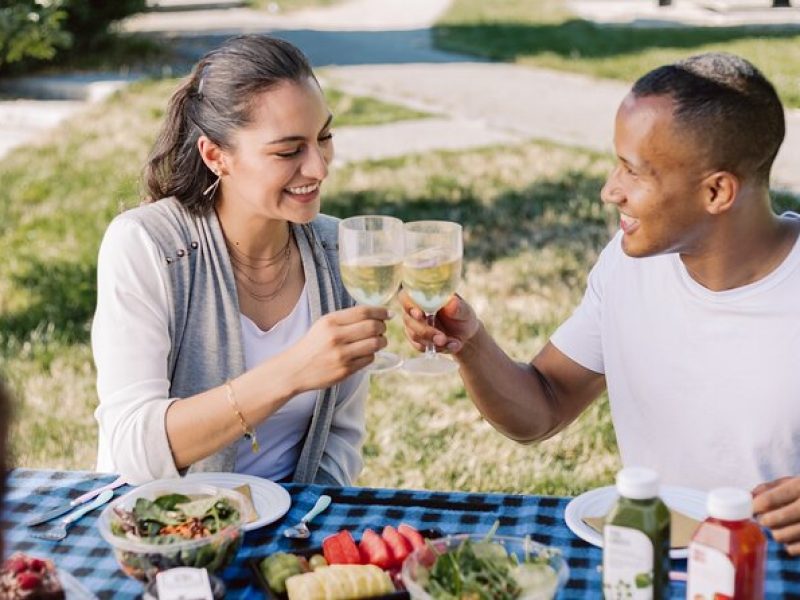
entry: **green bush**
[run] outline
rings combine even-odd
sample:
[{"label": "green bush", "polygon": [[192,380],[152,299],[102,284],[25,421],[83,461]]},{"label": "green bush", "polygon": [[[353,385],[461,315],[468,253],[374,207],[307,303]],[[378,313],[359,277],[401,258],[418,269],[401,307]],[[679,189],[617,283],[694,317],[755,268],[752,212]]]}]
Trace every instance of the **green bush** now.
[{"label": "green bush", "polygon": [[65,7],[67,14],[65,25],[66,30],[73,36],[73,50],[82,50],[91,49],[107,33],[109,25],[114,21],[135,13],[143,11],[146,7],[146,0],[61,0]]},{"label": "green bush", "polygon": [[109,25],[114,21],[145,9],[147,0],[0,0],[0,71],[8,71],[11,65],[18,71],[27,66],[48,61],[57,61],[62,57],[99,48],[107,36]]},{"label": "green bush", "polygon": [[0,0],[0,69],[10,64],[32,59],[47,60],[53,59],[58,50],[71,46],[72,37],[63,27],[67,14],[63,7],[63,0],[56,0],[49,2],[42,0]]}]

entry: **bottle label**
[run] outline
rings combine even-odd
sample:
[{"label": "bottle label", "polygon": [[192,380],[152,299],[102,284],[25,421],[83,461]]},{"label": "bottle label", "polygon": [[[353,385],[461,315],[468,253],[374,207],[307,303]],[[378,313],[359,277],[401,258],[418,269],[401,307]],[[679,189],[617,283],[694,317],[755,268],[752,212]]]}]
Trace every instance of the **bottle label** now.
[{"label": "bottle label", "polygon": [[643,532],[632,528],[613,525],[606,525],[603,530],[603,584],[605,599],[653,600],[654,555],[653,544]]},{"label": "bottle label", "polygon": [[734,596],[735,582],[735,567],[727,555],[714,548],[693,541],[689,547],[687,598],[702,600],[732,600]]}]

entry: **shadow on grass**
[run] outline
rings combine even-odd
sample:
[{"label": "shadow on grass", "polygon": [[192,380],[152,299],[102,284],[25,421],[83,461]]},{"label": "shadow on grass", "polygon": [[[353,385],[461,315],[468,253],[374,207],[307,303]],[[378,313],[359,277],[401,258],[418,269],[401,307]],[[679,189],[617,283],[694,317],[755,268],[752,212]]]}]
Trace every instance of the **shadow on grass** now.
[{"label": "shadow on grass", "polygon": [[44,262],[35,259],[30,261],[25,271],[20,275],[12,276],[14,287],[25,291],[30,300],[28,305],[20,311],[0,315],[0,333],[7,341],[12,340],[23,342],[39,334],[64,343],[83,343],[89,339],[89,323],[94,311],[96,300],[96,264],[78,264],[64,261]]},{"label": "shadow on grass", "polygon": [[465,228],[465,259],[487,262],[514,255],[522,249],[565,240],[582,240],[587,243],[600,244],[607,239],[606,214],[599,199],[599,192],[604,179],[577,172],[570,172],[555,180],[543,180],[520,190],[506,190],[487,200],[482,200],[469,185],[460,186],[455,179],[442,179],[431,184],[425,194],[414,197],[403,196],[400,191],[379,189],[355,192],[347,192],[326,196],[323,206],[325,212],[342,218],[358,214],[381,214],[395,216],[405,221],[436,219],[460,222]]},{"label": "shadow on grass", "polygon": [[776,26],[720,27],[668,27],[636,28],[621,26],[601,26],[582,19],[572,19],[559,23],[541,24],[491,23],[436,26],[434,30],[435,44],[440,48],[470,53],[496,60],[513,61],[520,57],[553,54],[566,58],[598,59],[638,53],[655,48],[690,49],[710,44],[749,39],[782,39],[800,37],[800,30]]}]

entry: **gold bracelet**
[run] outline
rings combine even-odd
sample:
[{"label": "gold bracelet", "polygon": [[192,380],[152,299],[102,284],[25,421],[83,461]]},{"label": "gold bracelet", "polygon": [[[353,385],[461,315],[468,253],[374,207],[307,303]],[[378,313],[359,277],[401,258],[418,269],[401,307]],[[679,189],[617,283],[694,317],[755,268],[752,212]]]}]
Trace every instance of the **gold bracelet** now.
[{"label": "gold bracelet", "polygon": [[249,440],[251,444],[251,449],[254,454],[259,452],[259,447],[256,436],[256,432],[254,428],[248,426],[237,404],[233,388],[230,379],[224,383],[227,399],[233,410],[237,416],[241,424],[245,439]]}]

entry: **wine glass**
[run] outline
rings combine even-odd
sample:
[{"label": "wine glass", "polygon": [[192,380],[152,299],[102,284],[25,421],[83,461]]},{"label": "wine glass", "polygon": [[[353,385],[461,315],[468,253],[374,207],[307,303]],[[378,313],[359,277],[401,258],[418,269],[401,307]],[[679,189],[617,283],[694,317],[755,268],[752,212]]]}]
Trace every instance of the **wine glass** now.
[{"label": "wine glass", "polygon": [[[372,306],[387,306],[399,289],[404,251],[404,239],[403,224],[401,220],[393,217],[372,215],[366,215],[347,218],[339,222],[339,260],[343,283],[353,298],[361,304]],[[382,372],[398,367],[402,362],[399,356],[391,352],[379,351],[369,369],[373,372]]]},{"label": "wine glass", "polygon": [[[406,223],[404,227],[406,252],[403,264],[402,277],[403,288],[411,298],[424,312],[429,325],[435,326],[435,314],[451,297],[460,282],[463,250],[462,227],[458,223],[443,221],[418,221]],[[424,356],[404,361],[404,370],[414,373],[439,374],[451,372],[459,368],[454,361],[436,353],[435,345],[431,342],[426,345]]]}]

